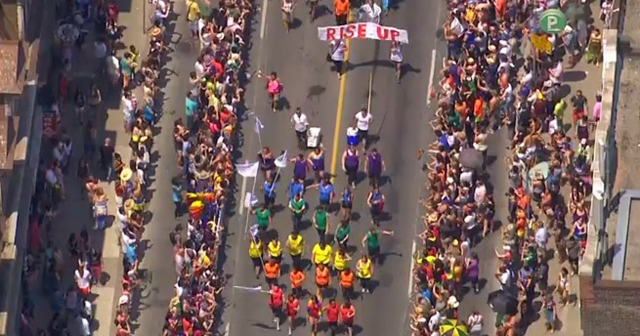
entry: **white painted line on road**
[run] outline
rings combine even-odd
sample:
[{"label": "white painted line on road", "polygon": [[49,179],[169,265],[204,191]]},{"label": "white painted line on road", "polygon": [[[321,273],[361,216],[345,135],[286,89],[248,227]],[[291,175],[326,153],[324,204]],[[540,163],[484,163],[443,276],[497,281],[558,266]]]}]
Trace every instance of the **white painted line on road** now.
[{"label": "white painted line on road", "polygon": [[262,11],[261,16],[260,36],[260,39],[264,39],[266,31],[267,12],[268,4],[268,0],[263,0],[261,10]]},{"label": "white painted line on road", "polygon": [[428,87],[429,93],[428,91],[426,102],[428,107],[430,105],[431,99],[431,89],[433,86],[435,71],[436,50],[437,49],[433,49],[432,51],[430,69],[429,82]]},{"label": "white painted line on road", "polygon": [[416,252],[417,246],[415,240],[413,240],[412,245],[412,250],[410,258],[409,276],[408,297],[411,298],[412,291],[414,286],[414,278],[413,274],[414,260],[414,256]]},{"label": "white painted line on road", "polygon": [[230,332],[230,323],[227,323],[225,327],[225,335],[228,336],[229,336]]}]

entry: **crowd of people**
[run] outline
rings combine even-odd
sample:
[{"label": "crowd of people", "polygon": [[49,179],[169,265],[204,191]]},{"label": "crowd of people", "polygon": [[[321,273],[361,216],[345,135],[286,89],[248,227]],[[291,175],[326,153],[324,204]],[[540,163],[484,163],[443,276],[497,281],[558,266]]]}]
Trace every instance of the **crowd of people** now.
[{"label": "crowd of people", "polygon": [[[502,245],[495,253],[501,264],[495,274],[501,290],[490,295],[492,309],[497,313],[497,336],[523,335],[535,314],[533,302],[539,292],[542,298],[541,314],[550,333],[556,331],[556,299],[566,306],[570,296],[570,277],[577,273],[578,264],[586,245],[588,210],[585,203],[590,190],[590,160],[589,133],[599,118],[601,97],[596,95],[592,119],[588,113],[587,99],[579,90],[570,98],[561,95],[564,54],[571,68],[585,51],[589,62],[601,61],[601,37],[597,28],[591,27],[584,40],[579,29],[585,22],[570,20],[561,34],[544,34],[538,25],[539,15],[546,9],[583,5],[570,2],[541,1],[521,3],[504,1],[450,1],[448,17],[443,27],[448,48],[438,88],[432,88],[430,94],[437,103],[435,118],[431,123],[438,139],[421,155],[429,155],[430,161],[426,166],[430,197],[424,201],[424,231],[420,236],[424,242],[423,250],[416,255],[414,301],[411,327],[415,335],[456,335],[456,330],[483,335],[483,316],[474,311],[470,316],[458,316],[465,283],[475,292],[479,292],[480,262],[477,254],[471,250],[482,238],[493,231],[495,208],[494,197],[508,197],[508,222],[502,228]],[[509,153],[506,164],[509,187],[506,195],[492,195],[487,187],[489,177],[486,171],[489,137],[500,127],[507,127]],[[559,263],[569,262],[561,268],[554,291],[549,290],[549,256],[546,252],[550,241],[554,240]],[[554,46],[550,54],[534,49],[531,55],[522,55],[521,47],[534,34],[541,35]],[[564,116],[569,104],[577,141],[568,136]]]}]

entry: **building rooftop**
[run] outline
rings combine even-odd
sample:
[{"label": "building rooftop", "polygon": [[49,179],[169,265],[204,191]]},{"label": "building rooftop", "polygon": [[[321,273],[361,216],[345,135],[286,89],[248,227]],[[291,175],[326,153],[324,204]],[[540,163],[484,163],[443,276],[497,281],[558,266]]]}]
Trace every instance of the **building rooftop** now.
[{"label": "building rooftop", "polygon": [[24,75],[25,53],[23,43],[19,41],[8,41],[0,41],[0,94],[21,94],[23,89]]}]

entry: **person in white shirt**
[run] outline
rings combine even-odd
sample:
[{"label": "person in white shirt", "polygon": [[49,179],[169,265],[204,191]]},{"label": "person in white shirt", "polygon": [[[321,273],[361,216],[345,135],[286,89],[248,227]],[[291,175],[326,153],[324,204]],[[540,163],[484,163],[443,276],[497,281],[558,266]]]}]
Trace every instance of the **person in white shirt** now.
[{"label": "person in white shirt", "polygon": [[362,22],[372,22],[378,24],[380,21],[380,17],[382,13],[382,9],[372,0],[367,0],[367,2],[358,9],[362,14],[359,21]]},{"label": "person in white shirt", "polygon": [[400,42],[394,41],[391,43],[390,54],[390,59],[391,61],[394,65],[396,76],[397,83],[400,83],[401,74],[403,58],[402,48],[402,44]]},{"label": "person in white shirt", "polygon": [[306,148],[306,138],[308,125],[309,125],[307,116],[302,112],[300,107],[297,107],[295,112],[291,118],[291,122],[296,133],[296,137],[300,148],[302,149]]},{"label": "person in white shirt", "polygon": [[357,112],[354,118],[354,121],[358,130],[358,140],[363,143],[363,151],[366,152],[367,147],[369,139],[369,135],[368,134],[370,125],[373,119],[372,115],[368,111],[366,107],[364,107],[358,112]]},{"label": "person in white shirt", "polygon": [[329,51],[330,57],[334,65],[335,70],[337,73],[339,80],[344,72],[344,64],[347,47],[346,44],[346,40],[341,39],[339,40],[332,40],[330,43],[330,49]]},{"label": "person in white shirt", "polygon": [[86,265],[82,262],[80,262],[74,274],[74,277],[79,291],[82,295],[86,297],[91,291],[91,273],[87,270]]}]

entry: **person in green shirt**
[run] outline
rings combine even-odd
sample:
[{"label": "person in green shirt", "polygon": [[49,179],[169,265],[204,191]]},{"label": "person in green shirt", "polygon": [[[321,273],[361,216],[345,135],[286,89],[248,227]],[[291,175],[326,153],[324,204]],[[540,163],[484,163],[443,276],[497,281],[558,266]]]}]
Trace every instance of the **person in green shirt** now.
[{"label": "person in green shirt", "polygon": [[373,263],[376,264],[379,259],[380,252],[379,237],[380,232],[385,235],[393,236],[394,232],[392,231],[382,230],[378,231],[378,230],[374,225],[365,235],[362,240],[362,246],[366,248],[369,256]]},{"label": "person in green shirt", "polygon": [[255,209],[253,212],[256,216],[256,223],[260,232],[264,233],[267,231],[272,219],[272,213],[265,203],[262,203],[259,208]]},{"label": "person in green shirt", "polygon": [[326,241],[325,238],[326,235],[329,231],[330,224],[329,223],[329,218],[328,213],[324,205],[319,205],[314,212],[313,223],[318,233],[320,241]]},{"label": "person in green shirt", "polygon": [[296,194],[293,199],[289,200],[289,209],[291,210],[294,229],[296,229],[300,223],[302,219],[303,214],[306,210],[306,202],[303,198],[301,194]]},{"label": "person in green shirt", "polygon": [[347,219],[343,219],[337,227],[335,232],[334,237],[338,244],[341,249],[346,250],[347,250],[347,245],[350,234],[350,227],[349,222]]}]

